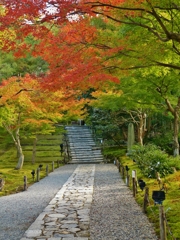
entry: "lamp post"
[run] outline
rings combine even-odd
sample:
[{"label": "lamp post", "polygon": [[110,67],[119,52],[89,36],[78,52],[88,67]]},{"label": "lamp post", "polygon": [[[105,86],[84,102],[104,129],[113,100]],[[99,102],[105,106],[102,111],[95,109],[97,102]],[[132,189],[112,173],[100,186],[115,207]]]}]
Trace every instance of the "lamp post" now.
[{"label": "lamp post", "polygon": [[32,170],[31,174],[33,179],[34,182],[35,174],[35,170]]},{"label": "lamp post", "polygon": [[63,152],[63,146],[64,148],[63,143],[60,144],[60,147],[61,157]]},{"label": "lamp post", "polygon": [[126,184],[129,188],[129,173],[128,173],[130,169],[129,168],[126,164],[125,168],[126,170]]},{"label": "lamp post", "polygon": [[163,205],[162,204],[162,203],[165,199],[165,192],[163,191],[153,191],[152,194],[152,198],[154,201],[155,206],[157,204]]},{"label": "lamp post", "polygon": [[159,207],[159,215],[160,231],[160,239],[163,240],[167,240],[166,227],[165,216],[164,209],[162,205],[162,204],[165,199],[165,192],[163,191],[153,191],[152,196],[155,205],[157,204],[161,205]]}]

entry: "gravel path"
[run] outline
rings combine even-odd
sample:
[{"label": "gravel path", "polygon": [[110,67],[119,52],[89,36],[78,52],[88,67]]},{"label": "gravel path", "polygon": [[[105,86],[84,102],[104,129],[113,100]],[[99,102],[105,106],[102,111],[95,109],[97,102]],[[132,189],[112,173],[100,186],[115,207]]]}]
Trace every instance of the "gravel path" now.
[{"label": "gravel path", "polygon": [[[155,235],[152,227],[145,215],[144,215],[132,196],[132,193],[124,184],[119,175],[117,168],[112,164],[95,164],[95,175],[93,199],[90,216],[90,226],[91,240],[155,240],[159,239]],[[66,165],[56,170],[44,179],[28,188],[28,191],[0,198],[0,240],[19,240],[31,224],[43,210],[67,180],[77,167],[77,165]]]},{"label": "gravel path", "polygon": [[44,209],[73,172],[77,166],[76,164],[74,165],[66,165],[57,169],[47,177],[43,179],[29,187],[27,191],[20,193],[7,196],[3,197],[0,197],[0,240],[19,240],[31,224]]},{"label": "gravel path", "polygon": [[91,240],[154,240],[158,239],[154,233],[152,226],[149,222],[147,218],[142,212],[141,208],[139,206],[135,201],[130,190],[126,186],[120,177],[118,172],[117,167],[111,164],[102,164],[96,165],[95,176],[93,202],[91,206],[90,226]]}]

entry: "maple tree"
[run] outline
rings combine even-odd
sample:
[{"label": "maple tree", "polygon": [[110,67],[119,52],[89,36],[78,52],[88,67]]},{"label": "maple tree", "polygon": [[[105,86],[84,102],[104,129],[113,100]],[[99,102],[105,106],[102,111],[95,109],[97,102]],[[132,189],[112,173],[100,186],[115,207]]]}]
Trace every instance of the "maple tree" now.
[{"label": "maple tree", "polygon": [[[2,14],[0,18],[1,22],[0,30],[11,29],[16,33],[16,38],[14,42],[6,39],[5,46],[10,46],[12,50],[16,50],[16,56],[22,56],[24,52],[33,51],[34,56],[41,56],[49,65],[49,71],[47,75],[42,78],[41,85],[44,89],[49,89],[53,91],[57,88],[67,92],[69,101],[73,104],[82,93],[91,87],[98,89],[109,80],[117,82],[120,76],[131,74],[126,70],[138,69],[142,68],[147,69],[142,75],[151,77],[154,67],[160,67],[155,70],[158,72],[160,68],[169,70],[172,69],[168,74],[169,79],[176,74],[180,68],[179,63],[179,9],[177,0],[173,1],[148,0],[136,1],[132,0],[126,1],[105,0],[99,1],[66,1],[62,0],[48,1],[44,0],[19,2],[14,0],[7,0],[1,2],[6,10],[6,14]],[[156,97],[160,95],[168,107],[170,112],[174,115],[174,110],[177,109],[175,116],[179,115],[178,108],[179,104],[172,108],[164,91],[156,89],[157,94]],[[30,34],[38,40],[35,45],[29,45],[23,41]],[[145,80],[144,89],[147,89],[148,84]],[[162,87],[163,78],[158,86]]]},{"label": "maple tree", "polygon": [[[71,40],[76,34],[76,47],[78,50],[77,43],[84,45],[92,42],[92,37],[88,38],[95,30],[92,26],[90,20],[85,29],[83,21],[91,15],[95,18],[102,16],[105,22],[108,19],[116,23],[120,27],[119,38],[121,41],[119,47],[110,47],[107,43],[98,45],[104,48],[107,47],[112,50],[110,58],[117,57],[122,59],[121,64],[115,67],[122,69],[130,69],[142,67],[161,66],[175,69],[179,69],[179,32],[178,28],[179,24],[179,13],[177,1],[151,1],[147,0],[137,1],[132,0],[128,1],[111,1],[107,0],[97,1],[66,1],[62,0],[50,1],[44,0],[32,1],[28,0],[22,3],[18,1],[2,1],[2,5],[7,9],[6,15],[1,16],[1,29],[11,26],[15,32],[19,32],[17,39],[23,38],[30,33],[35,37],[44,38],[47,40],[53,38],[51,42],[45,46],[56,49],[54,43],[62,43],[61,39],[48,34],[51,27],[56,25],[62,28],[62,24],[66,23],[69,28],[72,22],[72,26],[68,36]],[[86,70],[93,67],[92,62],[86,65],[84,57],[81,65],[82,58],[75,64],[79,63],[79,67],[74,70],[74,74],[80,73],[81,69]],[[69,50],[70,46],[66,47],[67,55],[77,59]],[[65,78],[67,80],[72,77],[68,72]],[[67,63],[67,56],[60,57]],[[19,44],[19,48],[25,48],[25,45]],[[90,73],[85,71],[84,76]],[[54,69],[52,75],[56,74]],[[87,51],[86,56],[91,51]],[[66,37],[63,38],[66,42]]]},{"label": "maple tree", "polygon": [[43,92],[38,83],[36,79],[34,79],[27,75],[28,76],[22,77],[13,77],[7,80],[2,82],[0,89],[1,96],[0,103],[0,125],[6,129],[11,136],[14,142],[17,149],[18,157],[18,161],[16,169],[21,169],[23,165],[24,160],[24,156],[23,151],[21,145],[21,138],[30,135],[35,135],[38,131],[45,132],[52,132],[54,128],[53,123],[58,121],[63,117],[60,113],[60,105],[58,102],[63,94],[57,93],[51,94],[47,92]]},{"label": "maple tree", "polygon": [[[77,22],[69,23],[62,27],[58,33],[54,34],[50,31],[48,35],[48,39],[43,39],[40,45],[36,48],[37,54],[42,56],[49,64],[49,68],[50,70],[49,75],[46,76],[44,83],[48,83],[48,88],[54,87],[54,86],[62,88],[75,89],[84,91],[91,87],[98,87],[107,81],[113,81],[118,82],[118,78],[110,74],[104,67],[102,63],[102,49],[98,49],[93,46],[94,39],[96,39],[96,29],[94,26],[90,26],[90,19],[85,19]],[[46,51],[43,52],[44,46],[47,46]]]},{"label": "maple tree", "polygon": [[[159,44],[165,49],[173,52],[174,54],[179,56],[179,43],[180,41],[178,25],[179,27],[179,9],[177,0],[172,1],[148,0],[136,1],[132,0],[126,1],[107,0],[97,1],[80,1],[66,0],[68,1],[60,0],[51,1],[45,0],[39,0],[33,1],[27,0],[21,3],[21,2],[13,0],[2,1],[2,4],[7,10],[6,16],[2,16],[0,20],[2,23],[1,28],[6,27],[13,24],[14,28],[20,25],[21,27],[21,33],[28,34],[29,32],[36,31],[36,35],[40,34],[44,34],[44,22],[50,22],[54,24],[61,24],[64,22],[75,18],[80,19],[81,17],[93,15],[94,16],[100,15],[104,18],[110,19],[121,25],[131,26],[137,30],[141,29],[141,38],[143,38],[146,45],[153,42],[149,38],[149,37],[155,40],[154,45]],[[180,69],[178,62],[168,62],[156,59],[153,59],[151,64]],[[130,56],[134,57],[134,53],[138,54],[138,51],[133,52],[129,47],[125,53]],[[132,31],[128,32],[126,31],[127,38],[129,38]],[[24,24],[29,22],[32,24]],[[147,32],[148,34],[148,40],[147,37]]]}]

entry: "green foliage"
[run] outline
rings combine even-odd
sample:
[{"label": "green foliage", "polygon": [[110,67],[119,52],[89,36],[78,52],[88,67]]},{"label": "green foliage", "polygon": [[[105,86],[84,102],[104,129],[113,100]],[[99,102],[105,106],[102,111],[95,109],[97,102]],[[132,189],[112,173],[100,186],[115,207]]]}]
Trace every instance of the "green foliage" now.
[{"label": "green foliage", "polygon": [[103,29],[106,29],[106,24],[103,20],[102,18],[92,18],[91,20],[91,24],[97,28],[105,30]]},{"label": "green foliage", "polygon": [[179,157],[172,157],[169,162],[168,165],[178,171],[180,170],[180,161]]},{"label": "green foliage", "polygon": [[112,145],[116,144],[117,145],[121,145],[123,140],[122,128],[124,116],[121,112],[118,111],[114,112],[109,109],[109,110],[98,108],[97,107],[89,117],[89,124],[93,126],[92,127],[95,132],[96,137],[99,138],[103,138],[108,145]]},{"label": "green foliage", "polygon": [[2,81],[2,79],[7,79],[13,76],[23,76],[28,73],[30,74],[34,74],[38,76],[46,72],[48,68],[48,64],[40,57],[34,57],[29,54],[25,55],[27,56],[23,58],[16,58],[14,57],[12,52],[8,53],[5,53],[1,51],[0,54],[1,55],[0,62],[0,81]]},{"label": "green foliage", "polygon": [[[158,134],[153,137],[149,139],[148,138],[148,142],[152,142],[151,143],[158,146],[167,153],[171,155],[173,155],[172,141],[173,137],[172,136],[172,132],[168,132],[163,134]],[[160,129],[162,129],[162,126],[160,126]]]},{"label": "green foliage", "polygon": [[119,159],[121,157],[125,155],[126,149],[124,149],[117,147],[105,147],[107,148],[103,148],[103,155],[105,156],[107,160],[110,160],[110,162],[114,162],[115,158]]},{"label": "green foliage", "polygon": [[157,172],[163,177],[164,177],[168,174],[173,173],[173,170],[169,163],[170,161],[170,157],[164,152],[160,150],[160,148],[155,145],[151,144],[148,144],[143,146],[135,145],[133,146],[133,150],[131,156],[136,162],[139,168],[145,176],[151,178],[155,178]]}]

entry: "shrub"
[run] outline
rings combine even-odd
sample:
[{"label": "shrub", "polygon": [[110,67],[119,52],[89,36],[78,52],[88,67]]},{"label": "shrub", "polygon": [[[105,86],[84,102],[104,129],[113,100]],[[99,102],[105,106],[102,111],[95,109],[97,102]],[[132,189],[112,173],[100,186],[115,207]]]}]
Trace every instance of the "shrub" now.
[{"label": "shrub", "polygon": [[120,149],[117,147],[108,147],[103,149],[103,154],[106,158],[110,160],[110,162],[112,162],[116,159],[115,158],[119,159],[121,157],[125,155],[126,149]]},{"label": "shrub", "polygon": [[171,167],[176,169],[178,172],[180,169],[180,161],[179,157],[171,157],[171,158],[168,164],[170,165],[168,166],[172,166]]},{"label": "shrub", "polygon": [[156,172],[160,172],[158,173],[163,177],[164,177],[168,174],[173,173],[173,169],[171,164],[170,166],[170,160],[169,156],[158,147],[156,145],[150,144],[149,144],[142,146],[138,145],[134,145],[133,148],[133,150],[130,157],[135,160],[135,161],[139,168],[145,176],[152,178],[155,178],[156,176]]}]

